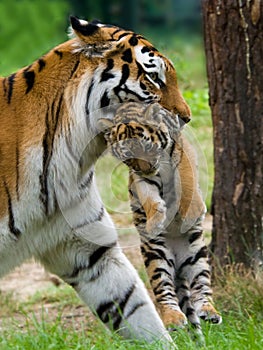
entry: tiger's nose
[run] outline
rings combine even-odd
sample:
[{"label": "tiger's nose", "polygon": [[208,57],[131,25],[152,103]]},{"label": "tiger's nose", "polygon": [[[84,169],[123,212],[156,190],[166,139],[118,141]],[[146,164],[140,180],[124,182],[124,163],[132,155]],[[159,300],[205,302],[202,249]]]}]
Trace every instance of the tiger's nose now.
[{"label": "tiger's nose", "polygon": [[188,123],[191,119],[191,116],[187,116],[178,114],[178,116],[184,123]]}]

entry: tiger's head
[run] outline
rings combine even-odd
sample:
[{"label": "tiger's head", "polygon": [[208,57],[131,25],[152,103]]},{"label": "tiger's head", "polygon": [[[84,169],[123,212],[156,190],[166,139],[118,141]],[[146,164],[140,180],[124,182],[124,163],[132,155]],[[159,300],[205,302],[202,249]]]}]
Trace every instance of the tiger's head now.
[{"label": "tiger's head", "polygon": [[174,148],[181,130],[178,118],[170,112],[162,107],[159,103],[145,104],[134,102],[122,103],[118,109],[117,109],[113,118],[109,119],[101,118],[100,120],[101,130],[104,130],[104,135],[108,145],[115,157],[123,162],[132,170],[141,175],[153,175],[157,173],[160,167],[161,161],[170,160],[171,153]]},{"label": "tiger's head", "polygon": [[74,52],[81,53],[82,60],[87,60],[94,68],[93,77],[89,84],[87,94],[86,111],[93,111],[114,104],[130,101],[136,101],[146,103],[151,103],[157,101],[165,108],[179,116],[184,122],[188,122],[190,119],[191,112],[178,87],[176,72],[171,62],[163,55],[148,41],[143,37],[131,31],[127,31],[117,27],[103,24],[97,21],[88,22],[71,16],[71,24],[75,37],[73,40]]}]

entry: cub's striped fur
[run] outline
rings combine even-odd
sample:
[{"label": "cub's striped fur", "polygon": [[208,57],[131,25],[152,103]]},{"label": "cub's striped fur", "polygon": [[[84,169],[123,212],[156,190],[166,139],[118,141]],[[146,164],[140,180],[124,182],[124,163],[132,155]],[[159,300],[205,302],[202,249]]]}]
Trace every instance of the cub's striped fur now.
[{"label": "cub's striped fur", "polygon": [[149,105],[133,102],[129,102],[119,107],[112,121],[102,119],[101,123],[106,128],[105,137],[112,150],[114,155],[128,165],[130,170],[129,185],[130,196],[134,222],[140,234],[141,240],[141,249],[148,274],[162,318],[166,326],[176,326],[184,324],[187,318],[197,328],[201,330],[199,316],[214,323],[220,323],[222,319],[212,305],[212,294],[207,250],[202,233],[202,223],[205,210],[205,206],[199,191],[195,157],[190,145],[182,135],[179,118],[156,103]]},{"label": "cub's striped fur", "polygon": [[127,101],[160,102],[164,107],[178,114],[188,122],[190,111],[177,86],[176,73],[170,61],[161,54],[143,37],[132,32],[94,21],[90,23],[71,17],[71,24],[75,37],[55,48],[29,66],[5,78],[0,78],[0,116],[1,120],[0,139],[0,277],[28,258],[35,257],[48,269],[72,285],[79,294],[103,322],[127,337],[142,338],[150,341],[162,335],[168,340],[170,339],[139,277],[117,245],[117,233],[98,193],[94,175],[93,164],[106,148],[105,140],[98,127],[98,116],[108,113],[105,107]]}]

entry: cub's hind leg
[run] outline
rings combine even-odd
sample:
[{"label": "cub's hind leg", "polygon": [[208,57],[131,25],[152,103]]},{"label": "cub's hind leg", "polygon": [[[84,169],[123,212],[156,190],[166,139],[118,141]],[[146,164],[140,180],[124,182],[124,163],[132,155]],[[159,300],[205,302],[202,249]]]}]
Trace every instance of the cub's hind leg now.
[{"label": "cub's hind leg", "polygon": [[[145,288],[132,265],[128,261],[115,240],[104,246],[90,242],[90,235],[73,231],[67,239],[60,243],[55,247],[44,253],[40,258],[41,261],[48,270],[56,274],[73,287],[82,299],[101,320],[110,328],[117,331],[123,336],[129,338],[144,339],[148,341],[152,341],[162,337],[170,341],[170,337],[165,329]],[[97,222],[87,226],[87,233],[90,229],[95,233],[102,235],[103,230],[110,230],[113,223]]]},{"label": "cub's hind leg", "polygon": [[181,310],[177,296],[174,283],[175,273],[175,265],[174,256],[166,246],[165,238],[163,234],[159,234],[156,238],[147,239],[147,235],[141,234],[141,250],[144,260],[144,262],[154,295],[156,300],[158,309],[165,326],[171,329],[184,326],[187,322],[186,316]]},{"label": "cub's hind leg", "polygon": [[[137,175],[130,173],[129,185],[130,193],[131,205],[133,212],[134,223],[140,235],[141,243],[141,250],[149,280],[154,293],[158,308],[162,319],[166,327],[172,328],[184,325],[187,321],[185,316],[180,309],[174,286],[175,270],[175,266],[174,257],[170,250],[166,247],[166,241],[165,234],[160,232],[160,228],[162,228],[162,222],[155,221],[151,220],[152,230],[149,231],[149,220],[157,217],[153,213],[155,213],[156,203],[162,203],[163,201],[160,196],[158,188],[154,183],[150,183]],[[163,212],[161,217],[165,216],[165,212]]]},{"label": "cub's hind leg", "polygon": [[[174,243],[177,269],[176,280],[180,284],[182,280],[187,282],[190,293],[191,302],[196,312],[199,317],[213,323],[221,323],[221,317],[214,307],[213,305],[211,284],[210,267],[208,261],[208,249],[204,241],[202,229],[201,225],[202,221],[202,217],[200,217],[193,226],[186,232],[177,237]],[[184,310],[184,303],[189,300],[185,298],[179,302]]]}]

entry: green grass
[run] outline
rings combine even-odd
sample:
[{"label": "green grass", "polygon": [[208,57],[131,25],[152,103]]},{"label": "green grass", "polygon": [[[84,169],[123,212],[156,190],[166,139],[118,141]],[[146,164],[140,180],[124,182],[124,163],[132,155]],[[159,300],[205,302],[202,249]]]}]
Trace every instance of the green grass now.
[{"label": "green grass", "polygon": [[[124,340],[117,335],[108,331],[98,320],[94,319],[76,296],[72,288],[61,284],[60,288],[54,287],[32,297],[26,302],[19,303],[10,296],[4,298],[1,294],[0,303],[1,316],[0,339],[0,350],[7,350],[42,350],[52,349],[56,350],[81,349],[114,350],[119,349],[135,350],[140,349],[152,350],[161,349],[160,343],[151,345],[141,342]],[[191,331],[181,330],[172,334],[174,340],[180,350],[214,349],[223,350],[260,350],[263,346],[262,332],[263,328],[263,297],[262,284],[256,282],[250,274],[239,275],[232,271],[220,277],[215,288],[215,298],[218,309],[222,312],[223,322],[220,326],[211,325],[203,322],[202,326],[206,343],[202,345],[195,340]],[[88,314],[78,321],[77,317],[70,316],[79,313]]]}]

